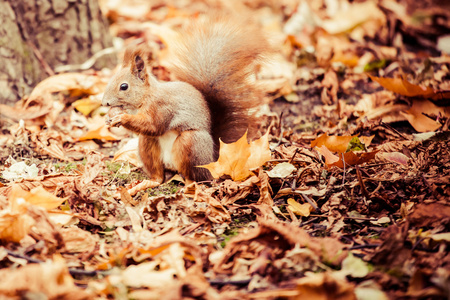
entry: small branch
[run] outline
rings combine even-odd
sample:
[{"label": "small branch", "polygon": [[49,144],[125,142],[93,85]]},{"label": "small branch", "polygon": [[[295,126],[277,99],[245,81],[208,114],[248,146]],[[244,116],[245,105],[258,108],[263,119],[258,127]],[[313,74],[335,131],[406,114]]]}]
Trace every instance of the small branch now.
[{"label": "small branch", "polygon": [[82,64],[66,65],[59,66],[55,68],[55,71],[59,73],[73,71],[86,70],[90,68],[94,65],[97,60],[103,56],[117,52],[115,51],[117,50],[113,47],[109,47],[101,50],[97,52],[90,58],[83,63]]},{"label": "small branch", "polygon": [[299,192],[296,192],[299,194],[313,207],[316,212],[321,213],[320,209],[318,207],[315,202],[315,201],[312,200],[307,196]]},{"label": "small branch", "polygon": [[401,133],[389,124],[384,122],[381,122],[381,125],[393,131],[399,135],[401,137],[406,140],[408,140],[410,139],[406,137]]},{"label": "small branch", "polygon": [[352,250],[368,248],[375,248],[381,245],[382,244],[365,244],[363,245],[358,245],[350,247],[348,250]]},{"label": "small branch", "polygon": [[344,186],[345,182],[346,167],[346,163],[344,158],[344,154],[342,153],[343,169],[343,173],[342,186]]},{"label": "small branch", "polygon": [[[84,276],[96,276],[100,274],[101,275],[107,275],[111,272],[108,270],[104,271],[102,270],[96,270],[88,271],[79,269],[69,268],[68,269],[69,273],[73,276],[75,275]],[[45,263],[44,261],[30,257],[31,256],[24,255],[17,253],[11,251],[7,249],[5,249],[8,255],[19,258],[24,259],[31,263],[35,263],[40,264]]]},{"label": "small branch", "polygon": [[364,182],[362,177],[360,168],[357,165],[356,168],[356,172],[357,176],[361,189],[362,192],[365,198],[370,199],[370,196],[365,187]]},{"label": "small branch", "polygon": [[32,258],[33,257],[28,256],[13,252],[7,249],[5,249],[8,254],[8,255],[19,258],[27,260],[28,262],[35,263],[44,263],[44,261]]},{"label": "small branch", "polygon": [[99,275],[108,275],[112,272],[109,270],[94,270],[90,271],[84,270],[79,269],[69,268],[69,273],[73,276],[77,276],[75,275],[82,276],[89,276],[91,277]]},{"label": "small branch", "polygon": [[231,285],[235,285],[244,286],[249,284],[251,280],[251,278],[247,279],[237,280],[226,280],[210,279],[208,280],[211,285],[217,285],[221,286],[230,284]]}]

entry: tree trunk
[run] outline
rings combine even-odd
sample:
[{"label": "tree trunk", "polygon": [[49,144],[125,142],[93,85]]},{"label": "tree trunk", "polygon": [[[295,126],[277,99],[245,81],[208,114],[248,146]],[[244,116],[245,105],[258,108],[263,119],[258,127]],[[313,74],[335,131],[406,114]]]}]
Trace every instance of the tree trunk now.
[{"label": "tree trunk", "polygon": [[[33,87],[40,81],[53,74],[56,67],[66,65],[81,64],[101,50],[112,46],[112,39],[108,31],[108,27],[105,19],[101,13],[97,0],[0,0],[0,70],[0,103],[12,103],[30,93]],[[93,68],[114,67],[116,62],[114,53],[100,57],[96,62]]]}]

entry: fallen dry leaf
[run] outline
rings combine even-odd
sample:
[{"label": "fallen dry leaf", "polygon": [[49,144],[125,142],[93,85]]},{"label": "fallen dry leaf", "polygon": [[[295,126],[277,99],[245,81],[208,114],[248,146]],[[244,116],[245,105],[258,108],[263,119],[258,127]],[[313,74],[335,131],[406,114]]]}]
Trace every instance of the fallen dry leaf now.
[{"label": "fallen dry leaf", "polygon": [[143,164],[139,156],[138,149],[138,138],[134,138],[130,140],[124,145],[124,146],[115,153],[113,161],[127,161],[137,167],[141,167],[144,165]]},{"label": "fallen dry leaf", "polygon": [[207,165],[199,166],[208,169],[214,178],[218,178],[223,175],[230,175],[233,180],[240,181],[245,179],[252,175],[251,169],[257,168],[262,165],[271,158],[268,140],[268,133],[267,133],[259,139],[250,143],[247,142],[247,133],[245,133],[239,140],[233,143],[227,144],[221,141],[220,144],[219,157],[217,161]]},{"label": "fallen dry leaf", "polygon": [[385,17],[378,7],[374,1],[368,1],[363,3],[358,3],[347,7],[339,11],[334,15],[332,19],[324,20],[321,25],[328,33],[332,34],[336,34],[344,32],[350,30],[354,28],[362,23],[372,20],[377,20],[381,24]]},{"label": "fallen dry leaf", "polygon": [[383,158],[389,161],[397,163],[403,165],[408,165],[409,157],[408,157],[402,153],[398,152],[386,152],[381,154]]},{"label": "fallen dry leaf", "polygon": [[355,294],[353,285],[349,283],[345,280],[339,279],[335,279],[330,273],[310,274],[305,277],[297,280],[297,288],[299,292],[299,296],[314,300],[325,299],[353,300],[357,299]]},{"label": "fallen dry leaf", "polygon": [[267,175],[272,178],[284,178],[288,176],[294,171],[296,170],[296,167],[295,166],[291,164],[286,162],[282,162],[282,163],[277,164],[273,169],[267,172]]},{"label": "fallen dry leaf", "polygon": [[31,264],[14,270],[8,269],[4,269],[0,270],[0,295],[6,299],[19,299],[25,294],[44,295],[50,299],[72,299],[77,300],[88,299],[92,299],[92,295],[76,286],[73,279],[70,275],[67,267],[62,258],[55,258],[54,261],[50,261],[40,264]]},{"label": "fallen dry leaf", "polygon": [[67,228],[62,228],[61,233],[63,237],[65,246],[64,248],[64,252],[69,253],[92,253],[95,249],[97,243],[96,236],[88,232],[77,227],[71,227]]},{"label": "fallen dry leaf", "polygon": [[353,151],[342,153],[338,153],[338,155],[335,155],[328,150],[325,146],[322,146],[315,149],[325,157],[325,164],[329,167],[336,166],[340,168],[344,168],[344,164],[353,166],[354,165],[358,165],[373,160],[378,152],[379,151],[365,152],[351,152]]},{"label": "fallen dry leaf", "polygon": [[[297,226],[291,225],[268,219],[258,218],[259,227],[248,231],[239,235],[230,241],[225,248],[225,252],[219,260],[215,263],[214,268],[215,272],[228,274],[241,263],[240,259],[248,260],[257,258],[265,248],[269,250],[271,259],[274,260],[284,256],[285,252],[294,248],[296,244],[309,249],[317,255],[332,264],[338,264],[343,260],[346,255],[347,251],[343,250],[344,245],[332,238],[319,239],[310,237],[307,233]],[[247,246],[252,244],[252,248]]]},{"label": "fallen dry leaf", "polygon": [[310,212],[314,210],[310,203],[306,203],[300,204],[292,198],[290,198],[286,201],[288,202],[289,206],[288,208],[294,213],[301,216],[305,216],[306,217],[310,215]]},{"label": "fallen dry leaf", "polygon": [[23,120],[34,119],[43,116],[51,112],[54,99],[52,95],[53,93],[62,92],[67,92],[71,97],[75,97],[83,95],[94,95],[100,93],[107,84],[97,76],[86,75],[79,73],[66,73],[52,76],[40,82],[34,89],[28,98],[16,103],[15,107],[11,107],[0,103],[0,112],[2,116],[16,120],[25,119]]},{"label": "fallen dry leaf", "polygon": [[[424,132],[435,131],[443,125],[436,120],[443,117],[450,118],[450,107],[439,107],[430,101],[424,100],[415,99],[412,101],[412,105],[407,111],[400,112],[409,122],[413,126],[416,131],[420,132]],[[424,113],[430,116],[436,116],[436,119],[434,120],[424,114]]]},{"label": "fallen dry leaf", "polygon": [[348,147],[353,138],[358,138],[363,144],[364,142],[365,147],[369,147],[374,136],[367,137],[363,136],[360,137],[356,136],[329,136],[326,132],[311,142],[311,147],[318,147],[325,146],[329,150],[333,152],[338,152],[343,153],[348,151]]},{"label": "fallen dry leaf", "polygon": [[87,116],[93,111],[99,107],[101,106],[101,100],[96,98],[91,97],[87,98],[78,100],[73,103],[72,102],[72,106],[84,115]]},{"label": "fallen dry leaf", "polygon": [[231,218],[230,214],[226,208],[221,204],[221,202],[199,188],[196,188],[195,196],[194,197],[194,201],[206,202],[208,205],[207,214],[207,218],[212,222],[221,224],[226,222],[230,222]]},{"label": "fallen dry leaf", "polygon": [[109,128],[105,123],[97,128],[89,131],[85,133],[85,134],[78,138],[78,141],[82,141],[96,139],[108,141],[113,141],[120,140],[120,138],[111,133],[108,128]]},{"label": "fallen dry leaf", "polygon": [[418,85],[413,84],[408,81],[404,79],[398,78],[387,78],[377,77],[369,75],[370,78],[378,83],[385,88],[391,91],[404,96],[411,97],[419,97],[436,100],[444,98],[449,96],[450,92],[448,91],[443,92],[435,90],[429,87],[425,87]]},{"label": "fallen dry leaf", "polygon": [[34,219],[28,215],[20,212],[4,210],[0,212],[0,240],[10,241],[18,243],[30,232],[32,226],[36,223]]},{"label": "fallen dry leaf", "polygon": [[39,206],[46,209],[46,210],[50,210],[56,208],[62,204],[68,198],[60,198],[55,196],[47,191],[41,186],[34,188],[28,192],[23,190],[17,185],[13,185],[10,193],[9,198],[12,203],[18,203],[22,200],[19,199],[25,200],[29,204]]}]

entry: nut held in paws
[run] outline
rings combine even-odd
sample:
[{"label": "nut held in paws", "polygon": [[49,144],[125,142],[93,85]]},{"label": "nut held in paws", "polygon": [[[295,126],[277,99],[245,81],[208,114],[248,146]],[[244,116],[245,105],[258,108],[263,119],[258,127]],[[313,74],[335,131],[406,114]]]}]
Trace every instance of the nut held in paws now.
[{"label": "nut held in paws", "polygon": [[113,117],[124,113],[124,110],[122,108],[118,107],[112,107],[109,111],[106,116],[106,124],[110,126],[111,120]]}]

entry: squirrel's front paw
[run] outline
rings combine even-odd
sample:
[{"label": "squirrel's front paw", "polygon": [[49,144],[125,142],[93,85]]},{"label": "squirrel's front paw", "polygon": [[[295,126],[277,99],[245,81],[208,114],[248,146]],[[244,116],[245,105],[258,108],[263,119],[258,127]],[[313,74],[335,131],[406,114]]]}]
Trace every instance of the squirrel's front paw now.
[{"label": "squirrel's front paw", "polygon": [[111,108],[106,117],[106,124],[111,127],[119,127],[121,124],[121,117],[124,113],[124,112],[121,108],[117,107],[112,107],[114,108]]},{"label": "squirrel's front paw", "polygon": [[122,122],[121,119],[122,115],[118,115],[114,116],[110,118],[106,121],[107,125],[109,125],[111,127],[117,127],[121,126]]}]

